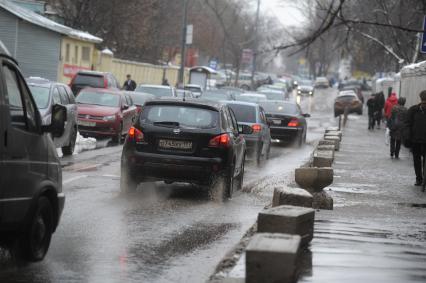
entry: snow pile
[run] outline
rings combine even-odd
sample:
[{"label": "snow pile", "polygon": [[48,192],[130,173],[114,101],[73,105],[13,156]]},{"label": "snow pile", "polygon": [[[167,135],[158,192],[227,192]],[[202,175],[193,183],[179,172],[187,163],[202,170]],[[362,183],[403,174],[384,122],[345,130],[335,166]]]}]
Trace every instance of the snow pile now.
[{"label": "snow pile", "polygon": [[412,75],[421,74],[425,74],[426,72],[426,61],[422,61],[422,62],[411,64],[406,66],[401,69],[401,76],[404,77]]},{"label": "snow pile", "polygon": [[76,143],[76,147],[74,153],[75,154],[86,150],[90,150],[95,149],[97,144],[97,140],[94,138],[85,138],[78,133],[77,136]]}]

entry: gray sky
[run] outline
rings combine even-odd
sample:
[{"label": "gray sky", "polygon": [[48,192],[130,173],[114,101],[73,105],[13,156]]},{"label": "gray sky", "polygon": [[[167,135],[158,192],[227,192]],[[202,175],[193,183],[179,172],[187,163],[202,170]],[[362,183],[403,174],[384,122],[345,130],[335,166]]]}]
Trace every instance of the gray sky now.
[{"label": "gray sky", "polygon": [[261,0],[261,10],[265,13],[270,13],[278,18],[283,25],[287,27],[294,26],[298,26],[298,27],[302,26],[305,20],[304,16],[298,8],[297,10],[298,3],[303,2],[300,0],[291,0],[293,1],[285,0]]}]

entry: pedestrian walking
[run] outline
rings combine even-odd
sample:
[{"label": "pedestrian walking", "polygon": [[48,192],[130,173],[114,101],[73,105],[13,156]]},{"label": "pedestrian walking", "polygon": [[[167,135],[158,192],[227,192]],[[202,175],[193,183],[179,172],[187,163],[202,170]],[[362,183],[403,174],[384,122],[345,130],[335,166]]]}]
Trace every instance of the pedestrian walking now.
[{"label": "pedestrian walking", "polygon": [[403,137],[405,125],[407,110],[405,106],[406,100],[403,96],[398,99],[398,104],[392,108],[391,115],[388,126],[390,130],[390,154],[391,158],[396,157],[394,158],[399,159],[399,154]]},{"label": "pedestrian walking", "polygon": [[421,186],[424,180],[423,172],[422,167],[425,166],[426,144],[426,90],[423,90],[420,94],[421,103],[410,107],[407,113],[407,120],[406,125],[409,130],[409,134],[410,142],[412,148],[414,167],[416,178],[415,186]]},{"label": "pedestrian walking", "polygon": [[391,112],[393,107],[398,104],[398,98],[397,98],[395,93],[392,93],[388,98],[385,103],[384,109],[384,113],[387,123],[391,117]]},{"label": "pedestrian walking", "polygon": [[127,78],[123,85],[123,89],[127,91],[133,91],[135,90],[137,86],[135,81],[131,79],[131,75],[129,74],[125,77]]},{"label": "pedestrian walking", "polygon": [[376,98],[375,94],[372,94],[369,99],[368,99],[366,104],[368,109],[368,129],[370,130],[374,130],[376,116],[377,114]]},{"label": "pedestrian walking", "polygon": [[385,99],[384,94],[382,91],[375,95],[376,101],[376,113],[375,122],[377,122],[378,129],[380,129],[380,127],[383,115],[383,111],[385,103]]}]

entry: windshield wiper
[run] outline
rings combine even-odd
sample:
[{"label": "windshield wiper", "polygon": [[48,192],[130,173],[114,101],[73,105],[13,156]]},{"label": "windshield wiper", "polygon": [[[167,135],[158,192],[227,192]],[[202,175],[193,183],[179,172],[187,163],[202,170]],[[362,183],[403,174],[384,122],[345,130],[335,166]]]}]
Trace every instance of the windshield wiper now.
[{"label": "windshield wiper", "polygon": [[153,124],[157,126],[172,127],[179,127],[179,122],[169,121],[162,121],[158,122],[154,122]]}]

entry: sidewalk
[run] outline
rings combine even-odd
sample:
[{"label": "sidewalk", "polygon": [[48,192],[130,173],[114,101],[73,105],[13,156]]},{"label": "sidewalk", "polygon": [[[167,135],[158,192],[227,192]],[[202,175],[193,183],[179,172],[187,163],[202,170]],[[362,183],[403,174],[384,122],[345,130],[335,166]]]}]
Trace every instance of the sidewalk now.
[{"label": "sidewalk", "polygon": [[327,190],[334,199],[334,211],[320,211],[316,212],[315,235],[310,248],[311,252],[304,255],[305,269],[297,282],[325,282],[329,283],[352,282],[426,282],[426,193],[421,193],[421,188],[414,186],[415,178],[411,155],[407,149],[402,148],[399,160],[390,158],[389,147],[384,144],[384,130],[367,131],[367,116],[351,115],[345,129],[340,151],[336,153],[334,168],[334,183]]}]

